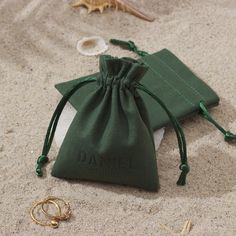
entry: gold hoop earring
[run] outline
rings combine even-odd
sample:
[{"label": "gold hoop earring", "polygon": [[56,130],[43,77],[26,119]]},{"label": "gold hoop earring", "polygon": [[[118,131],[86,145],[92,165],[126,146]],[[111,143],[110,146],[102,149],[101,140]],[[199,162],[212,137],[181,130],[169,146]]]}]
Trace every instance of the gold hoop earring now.
[{"label": "gold hoop earring", "polygon": [[[59,220],[60,221],[66,220],[70,218],[72,213],[71,210],[69,203],[60,198],[49,196],[51,197],[49,197],[34,204],[30,210],[30,214],[33,221],[37,224],[43,226],[49,226],[54,228],[58,228],[59,224]],[[41,210],[45,217],[49,219],[51,221],[46,223],[36,218],[35,213],[35,209],[39,206],[41,206]],[[49,213],[48,212],[45,208],[46,203],[47,204],[52,204],[56,207],[57,211],[58,212],[54,215]],[[62,202],[62,206],[58,203],[58,202]],[[62,209],[65,209],[64,213],[63,211],[62,213]]]},{"label": "gold hoop earring", "polygon": [[[54,197],[51,196],[46,199],[45,200],[42,204],[41,206],[42,210],[42,211],[47,217],[52,219],[61,221],[69,219],[71,215],[71,209],[69,203],[64,201],[63,199],[55,197]],[[48,202],[57,203],[55,204],[59,205],[60,209],[61,209],[65,208],[66,210],[63,214],[61,211],[60,215],[55,216],[51,214],[50,214],[46,211],[44,207]],[[63,203],[63,206],[65,207],[61,207],[58,203],[58,201]]]},{"label": "gold hoop earring", "polygon": [[[35,217],[35,213],[34,212],[37,207],[43,204],[45,200],[41,200],[43,201],[39,201],[38,203],[34,204],[30,211],[30,214],[33,221],[37,224],[43,226],[47,226],[55,228],[58,228],[59,224],[57,220],[51,218],[51,219],[50,223],[46,223],[42,222]],[[61,209],[59,205],[55,202],[52,202],[56,207],[58,211],[58,214],[61,215]]]}]

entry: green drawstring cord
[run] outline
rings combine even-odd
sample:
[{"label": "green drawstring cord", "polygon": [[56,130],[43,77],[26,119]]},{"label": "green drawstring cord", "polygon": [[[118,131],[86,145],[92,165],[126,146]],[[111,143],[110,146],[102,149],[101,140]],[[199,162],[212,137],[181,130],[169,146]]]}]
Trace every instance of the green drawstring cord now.
[{"label": "green drawstring cord", "polygon": [[37,160],[36,172],[37,176],[43,176],[42,168],[48,161],[49,160],[47,156],[51,146],[54,136],[59,119],[62,112],[67,102],[74,93],[80,88],[89,83],[97,81],[96,80],[96,78],[91,78],[91,77],[81,81],[80,81],[71,89],[64,95],[58,104],[52,116],[51,120],[49,124],[44,143],[42,153]]},{"label": "green drawstring cord", "polygon": [[185,136],[181,127],[179,123],[176,118],[172,114],[166,106],[162,101],[161,99],[160,99],[154,94],[150,91],[143,85],[139,83],[138,84],[136,87],[138,89],[143,91],[149,95],[157,102],[158,102],[168,115],[171,122],[172,123],[176,133],[179,147],[179,151],[181,159],[181,164],[179,167],[182,172],[177,182],[177,185],[181,185],[182,186],[186,184],[186,177],[190,170],[187,160],[187,153]]},{"label": "green drawstring cord", "polygon": [[146,52],[138,49],[138,48],[133,41],[125,41],[114,39],[110,39],[110,43],[114,45],[117,45],[129,50],[134,52],[138,55],[142,57],[150,54]]},{"label": "green drawstring cord", "polygon": [[207,120],[214,125],[217,129],[223,133],[225,140],[225,141],[229,142],[232,141],[236,141],[236,135],[230,132],[231,131],[226,131],[222,126],[215,121],[208,111],[206,106],[204,102],[202,101],[201,100],[199,105],[200,109],[200,114]]}]

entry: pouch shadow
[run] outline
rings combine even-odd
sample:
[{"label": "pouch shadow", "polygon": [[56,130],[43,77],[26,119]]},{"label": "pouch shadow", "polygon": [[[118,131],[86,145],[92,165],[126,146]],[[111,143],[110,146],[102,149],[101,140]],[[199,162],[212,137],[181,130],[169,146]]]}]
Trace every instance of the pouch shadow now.
[{"label": "pouch shadow", "polygon": [[[189,173],[187,185],[183,186],[178,186],[173,183],[173,179],[176,180],[176,171],[170,170],[172,171],[168,171],[168,178],[161,179],[162,189],[160,192],[160,196],[173,198],[177,197],[202,198],[212,197],[214,196],[219,197],[229,192],[232,192],[236,184],[236,180],[234,176],[236,172],[236,158],[223,151],[218,148],[210,146],[210,147],[206,145],[199,147],[197,156],[191,156],[191,172]],[[164,171],[161,171],[161,176]]]}]

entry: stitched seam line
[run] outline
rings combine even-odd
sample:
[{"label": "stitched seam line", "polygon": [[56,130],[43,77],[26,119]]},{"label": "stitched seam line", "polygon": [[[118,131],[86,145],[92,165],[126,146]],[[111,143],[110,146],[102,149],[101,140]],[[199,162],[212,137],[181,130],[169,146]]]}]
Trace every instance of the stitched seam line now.
[{"label": "stitched seam line", "polygon": [[194,91],[196,95],[200,96],[201,99],[204,99],[204,97],[197,89],[193,87],[182,78],[170,65],[163,60],[159,58],[158,58],[161,62],[163,64],[167,67],[171,69],[180,79],[180,80],[184,82],[185,85],[186,83],[187,87],[188,87]]},{"label": "stitched seam line", "polygon": [[158,74],[163,78],[163,82],[164,82],[170,87],[178,94],[182,97],[183,97],[184,100],[188,103],[194,106],[195,108],[196,106],[196,105],[190,101],[178,90],[167,81],[165,79],[159,72],[153,70],[149,64],[145,61],[143,61],[149,68],[150,69],[155,73],[153,74]]}]

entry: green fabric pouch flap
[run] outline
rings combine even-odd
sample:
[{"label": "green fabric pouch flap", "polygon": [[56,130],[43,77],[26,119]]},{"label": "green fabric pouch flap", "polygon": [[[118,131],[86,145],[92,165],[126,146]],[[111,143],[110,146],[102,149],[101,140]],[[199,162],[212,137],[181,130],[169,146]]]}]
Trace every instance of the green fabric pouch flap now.
[{"label": "green fabric pouch flap", "polygon": [[[182,62],[172,53],[168,49],[164,49],[151,55],[146,55],[140,58],[139,61],[145,64],[148,68],[147,72],[141,82],[152,91],[157,96],[163,101],[175,117],[179,118],[183,118],[194,113],[199,112],[199,104],[201,100],[209,107],[217,105],[219,102],[219,98],[215,92],[204,82],[200,79]],[[155,103],[147,94],[143,93],[141,95],[148,111],[152,128],[155,130],[169,124],[169,118],[160,106]],[[91,84],[77,91],[74,96],[70,98],[70,102],[76,110],[79,110],[80,106],[89,94],[93,92],[96,88],[95,84]],[[66,93],[73,85],[77,83],[79,79],[74,80],[58,84],[55,86],[62,95]],[[80,78],[82,80],[92,76],[98,77],[99,73]]]}]

